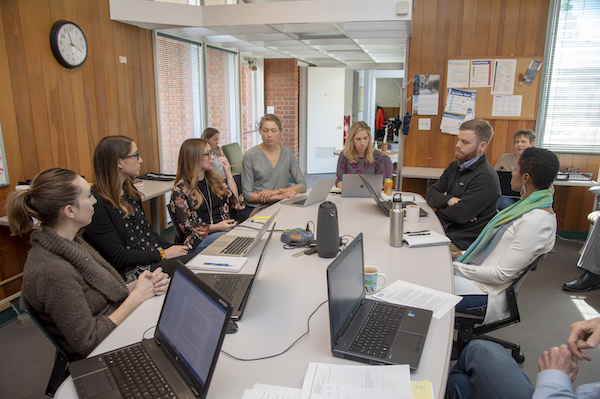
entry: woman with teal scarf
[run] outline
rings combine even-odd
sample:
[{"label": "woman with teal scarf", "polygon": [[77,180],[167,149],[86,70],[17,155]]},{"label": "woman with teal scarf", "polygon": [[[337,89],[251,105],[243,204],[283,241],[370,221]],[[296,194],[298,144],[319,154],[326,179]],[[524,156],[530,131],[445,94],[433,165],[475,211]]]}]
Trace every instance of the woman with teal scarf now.
[{"label": "woman with teal scarf", "polygon": [[457,311],[474,314],[485,315],[485,324],[505,318],[509,313],[504,293],[507,287],[521,274],[524,269],[540,255],[550,251],[554,245],[556,230],[556,217],[552,208],[553,199],[550,187],[559,169],[558,157],[550,151],[535,147],[525,149],[512,174],[511,186],[512,190],[521,192],[521,200],[495,215],[486,226],[477,238],[453,264],[455,280],[455,294],[465,297],[456,307]]}]

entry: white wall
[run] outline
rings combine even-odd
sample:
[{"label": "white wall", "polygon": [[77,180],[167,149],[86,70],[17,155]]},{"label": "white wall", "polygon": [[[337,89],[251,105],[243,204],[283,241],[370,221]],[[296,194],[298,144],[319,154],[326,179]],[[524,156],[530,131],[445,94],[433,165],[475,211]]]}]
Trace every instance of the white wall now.
[{"label": "white wall", "polygon": [[402,87],[403,83],[403,79],[376,78],[376,105],[383,107],[399,107],[399,101],[401,94],[398,84]]}]

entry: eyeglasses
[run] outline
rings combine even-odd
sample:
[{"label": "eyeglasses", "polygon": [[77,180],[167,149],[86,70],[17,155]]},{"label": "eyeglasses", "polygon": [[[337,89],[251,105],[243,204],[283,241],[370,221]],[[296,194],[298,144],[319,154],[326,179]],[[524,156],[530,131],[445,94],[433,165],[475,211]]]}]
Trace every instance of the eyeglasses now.
[{"label": "eyeglasses", "polygon": [[136,158],[139,162],[139,152],[137,152],[134,154],[121,157],[119,158],[123,159],[130,158]]},{"label": "eyeglasses", "polygon": [[215,152],[213,151],[211,151],[209,152],[201,155],[210,157],[212,156],[214,157],[215,156]]}]

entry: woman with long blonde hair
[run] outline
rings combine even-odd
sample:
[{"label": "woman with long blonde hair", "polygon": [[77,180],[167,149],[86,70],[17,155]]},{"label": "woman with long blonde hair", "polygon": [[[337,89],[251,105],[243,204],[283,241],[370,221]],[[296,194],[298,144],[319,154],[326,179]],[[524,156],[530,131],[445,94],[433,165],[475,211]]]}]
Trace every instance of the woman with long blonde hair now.
[{"label": "woman with long blonde hair", "polygon": [[336,175],[336,186],[342,189],[342,176],[345,174],[384,174],[385,170],[383,162],[383,154],[375,150],[373,146],[370,128],[365,122],[357,121],[352,124],[343,150],[339,157]]},{"label": "woman with long blonde hair", "polygon": [[[237,190],[233,191],[225,184],[221,175],[213,170],[215,155],[209,142],[203,139],[188,139],[182,145],[180,149],[176,179],[176,183],[172,190],[171,199],[169,206],[176,223],[185,236],[184,243],[189,249],[191,253],[198,253],[219,237],[235,227],[236,221],[231,219],[230,212],[232,207],[239,210],[244,208],[243,204],[237,199]],[[233,180],[230,169],[226,169],[227,177]]]}]

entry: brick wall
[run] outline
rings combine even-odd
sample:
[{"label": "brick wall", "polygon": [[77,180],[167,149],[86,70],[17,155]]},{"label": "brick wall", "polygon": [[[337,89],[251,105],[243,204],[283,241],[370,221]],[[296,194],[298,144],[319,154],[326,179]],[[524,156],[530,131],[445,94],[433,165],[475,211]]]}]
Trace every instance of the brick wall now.
[{"label": "brick wall", "polygon": [[242,144],[241,142],[242,151],[245,151],[253,146],[252,138],[254,133],[249,133],[243,134],[245,132],[249,132],[254,131],[252,110],[253,106],[252,85],[252,76],[253,72],[248,68],[247,63],[243,62],[241,69],[241,105],[242,125]]},{"label": "brick wall", "polygon": [[231,132],[236,130],[230,123],[230,116],[232,112],[237,112],[231,106],[237,92],[233,80],[233,76],[230,72],[235,70],[238,67],[235,65],[236,57],[232,57],[231,53],[224,51],[208,47],[207,52],[206,66],[207,72],[207,84],[208,114],[206,118],[208,126],[216,128],[220,133],[220,145],[231,143]]},{"label": "brick wall", "polygon": [[283,126],[283,132],[281,140],[281,144],[290,148],[298,158],[299,125],[298,123],[299,113],[299,68],[295,59],[271,59],[264,61],[265,75],[265,106],[275,106],[275,114],[280,118]]}]

